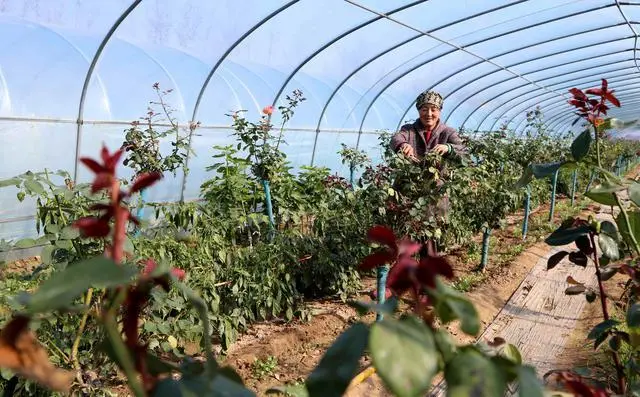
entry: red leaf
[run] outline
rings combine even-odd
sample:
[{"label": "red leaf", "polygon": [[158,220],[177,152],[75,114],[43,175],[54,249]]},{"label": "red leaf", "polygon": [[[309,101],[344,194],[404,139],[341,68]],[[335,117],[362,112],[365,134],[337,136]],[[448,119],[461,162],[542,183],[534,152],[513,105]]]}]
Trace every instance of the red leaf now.
[{"label": "red leaf", "polygon": [[379,225],[375,225],[369,230],[368,235],[369,240],[382,244],[386,245],[396,250],[396,238],[392,230],[384,226]]},{"label": "red leaf", "polygon": [[385,264],[390,263],[396,258],[387,251],[378,251],[364,258],[360,265],[360,269],[365,270],[370,270],[374,268]]},{"label": "red leaf", "polygon": [[392,267],[388,274],[387,281],[387,287],[391,290],[397,295],[400,296],[415,284],[411,276],[412,270],[416,269],[410,265],[397,265]]},{"label": "red leaf", "polygon": [[586,90],[585,93],[590,95],[601,96],[603,95],[603,90],[600,88],[592,88]]},{"label": "red leaf", "polygon": [[113,153],[105,163],[105,167],[115,173],[115,169],[124,151],[122,147],[120,149]]},{"label": "red leaf", "polygon": [[110,227],[107,219],[103,218],[88,217],[77,220],[73,225],[80,230],[82,234],[86,237],[92,237],[97,238],[106,237],[110,231]]},{"label": "red leaf", "polygon": [[605,94],[605,98],[616,107],[620,107],[621,105],[618,99],[613,95],[613,91],[609,91]]},{"label": "red leaf", "polygon": [[589,99],[588,98],[583,91],[577,88],[571,88],[569,91],[575,98],[581,100],[585,101]]},{"label": "red leaf", "polygon": [[110,205],[106,204],[95,204],[90,207],[91,210],[96,211],[111,211],[112,213],[112,208]]},{"label": "red leaf", "polygon": [[134,193],[140,191],[147,188],[163,177],[162,173],[158,172],[152,172],[146,173],[140,175],[136,180],[130,189],[130,193]]},{"label": "red leaf", "polygon": [[448,278],[453,278],[453,270],[449,263],[442,257],[426,257],[421,260],[416,273],[416,278],[424,285],[431,287],[435,287],[435,279],[438,274]]},{"label": "red leaf", "polygon": [[97,174],[101,173],[105,171],[105,168],[96,161],[90,158],[82,157],[84,158],[80,158],[80,161],[92,171]]},{"label": "red leaf", "polygon": [[113,179],[113,175],[108,173],[104,172],[103,173],[97,174],[92,184],[91,191],[93,194],[101,190],[111,187]]},{"label": "red leaf", "polygon": [[399,255],[403,255],[412,256],[418,253],[421,247],[421,244],[414,242],[410,240],[403,240],[398,243],[398,253]]},{"label": "red leaf", "polygon": [[608,82],[607,80],[603,78],[602,81],[601,85],[601,89],[605,92],[607,91],[608,86]]}]

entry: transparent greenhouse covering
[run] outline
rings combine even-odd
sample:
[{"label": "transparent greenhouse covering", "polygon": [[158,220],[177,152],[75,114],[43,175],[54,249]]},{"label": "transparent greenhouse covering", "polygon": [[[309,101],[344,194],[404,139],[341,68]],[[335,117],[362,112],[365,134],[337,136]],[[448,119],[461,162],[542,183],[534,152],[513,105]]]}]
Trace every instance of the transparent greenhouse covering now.
[{"label": "transparent greenhouse covering", "polygon": [[[452,127],[473,131],[493,130],[506,123],[517,135],[526,127],[526,112],[540,106],[548,126],[559,133],[570,131],[574,116],[567,103],[569,87],[590,88],[606,77],[623,105],[609,114],[624,121],[635,120],[640,101],[640,68],[637,51],[640,14],[640,2],[601,0],[433,0],[411,1],[389,0],[137,0],[0,0],[0,151],[2,155],[1,180],[28,171],[67,170],[81,183],[91,176],[77,161],[82,156],[96,156],[103,142],[113,149],[120,145],[128,124],[144,115],[155,83],[174,92],[167,98],[182,126],[196,120],[202,124],[190,143],[196,155],[189,157],[189,177],[169,175],[149,192],[149,200],[168,201],[197,199],[200,185],[208,176],[205,168],[212,163],[213,146],[232,143],[229,112],[246,108],[248,119],[256,120],[265,104],[283,105],[286,95],[299,88],[306,98],[285,130],[285,149],[293,167],[308,165],[326,166],[344,175],[338,152],[341,143],[367,150],[374,159],[379,158],[378,133],[393,130],[416,117],[415,96],[427,89],[434,89],[446,97],[441,119]],[[0,189],[0,240],[32,234],[35,202],[18,203],[15,188]]]}]

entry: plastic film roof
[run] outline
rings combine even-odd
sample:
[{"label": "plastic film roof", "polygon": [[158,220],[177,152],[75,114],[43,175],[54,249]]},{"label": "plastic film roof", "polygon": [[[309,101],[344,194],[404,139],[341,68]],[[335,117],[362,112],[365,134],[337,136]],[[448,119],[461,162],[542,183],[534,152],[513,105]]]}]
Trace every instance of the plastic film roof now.
[{"label": "plastic film roof", "polygon": [[[248,109],[247,117],[255,119],[266,104],[281,104],[288,93],[299,88],[307,99],[297,110],[286,131],[286,152],[293,165],[322,165],[344,174],[338,152],[341,142],[367,150],[375,160],[379,158],[378,131],[394,131],[403,123],[416,118],[415,98],[424,89],[435,89],[446,97],[441,119],[451,126],[471,131],[496,129],[505,123],[518,134],[525,128],[526,112],[540,105],[549,126],[559,133],[570,130],[574,117],[566,101],[568,88],[595,86],[606,77],[624,105],[610,114],[624,121],[635,120],[640,102],[640,67],[637,60],[640,2],[604,0],[424,0],[418,1],[390,0],[241,0],[108,0],[0,0],[0,179],[30,171],[66,169],[82,182],[90,176],[78,163],[78,157],[95,155],[104,141],[111,149],[120,145],[127,125],[145,114],[148,101],[153,99],[152,84],[174,89],[167,101],[176,109],[175,117],[185,126],[192,120],[202,123],[191,145],[197,155],[189,159],[190,176],[169,176],[150,192],[150,200],[194,199],[211,163],[212,145],[230,143],[230,111]],[[12,189],[0,189],[0,238],[20,235],[32,230],[34,203],[17,203]]]}]

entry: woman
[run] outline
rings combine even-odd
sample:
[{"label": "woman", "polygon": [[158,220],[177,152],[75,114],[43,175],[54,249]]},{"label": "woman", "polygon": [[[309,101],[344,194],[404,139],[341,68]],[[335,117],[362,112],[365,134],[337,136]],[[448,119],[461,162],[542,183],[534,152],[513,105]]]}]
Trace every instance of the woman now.
[{"label": "woman", "polygon": [[[428,152],[434,152],[446,158],[460,161],[466,156],[467,152],[462,140],[454,129],[441,122],[440,117],[443,106],[443,97],[435,91],[425,91],[416,98],[416,107],[420,117],[413,123],[403,125],[400,130],[391,138],[391,147],[393,151],[402,153],[417,162]],[[434,212],[438,216],[445,216],[449,208],[449,198],[445,196],[439,200]],[[434,240],[427,240],[420,255],[437,256],[437,251]],[[443,165],[439,171],[446,176],[446,170]],[[439,179],[436,183],[440,186],[443,182]]]}]

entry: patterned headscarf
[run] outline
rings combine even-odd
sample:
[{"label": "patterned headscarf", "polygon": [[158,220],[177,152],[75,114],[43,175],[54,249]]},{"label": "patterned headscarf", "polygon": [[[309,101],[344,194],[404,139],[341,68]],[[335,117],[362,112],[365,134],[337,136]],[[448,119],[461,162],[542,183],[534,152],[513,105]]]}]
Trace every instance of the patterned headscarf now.
[{"label": "patterned headscarf", "polygon": [[434,91],[430,90],[421,93],[416,100],[416,107],[418,110],[424,106],[428,104],[432,104],[442,110],[443,104],[443,97],[438,93]]}]

